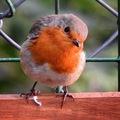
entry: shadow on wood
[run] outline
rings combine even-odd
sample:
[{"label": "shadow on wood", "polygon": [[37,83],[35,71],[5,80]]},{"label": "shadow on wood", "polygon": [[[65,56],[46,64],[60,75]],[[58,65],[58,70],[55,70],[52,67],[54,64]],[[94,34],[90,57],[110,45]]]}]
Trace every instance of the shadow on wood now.
[{"label": "shadow on wood", "polygon": [[119,120],[120,118],[120,93],[118,92],[108,92],[102,93],[104,92],[101,92],[97,93],[71,93],[72,97],[73,96],[75,100],[74,102],[71,98],[67,98],[62,109],[61,110],[61,105],[62,97],[57,97],[55,96],[59,94],[42,94],[38,96],[38,101],[42,103],[42,106],[37,106],[31,98],[27,104],[27,102],[24,98],[17,94],[4,95],[0,95],[0,120],[16,120],[14,119],[21,120],[32,120],[32,119],[36,120],[40,119],[45,120],[62,120],[60,119],[69,120],[100,120],[98,119],[105,120]]}]

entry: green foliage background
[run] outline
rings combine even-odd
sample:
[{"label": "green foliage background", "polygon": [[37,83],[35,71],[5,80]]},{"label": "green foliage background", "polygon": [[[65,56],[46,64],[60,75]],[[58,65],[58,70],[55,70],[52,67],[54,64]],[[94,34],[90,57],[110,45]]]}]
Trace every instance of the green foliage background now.
[{"label": "green foliage background", "polygon": [[[60,12],[58,13],[72,13],[76,15],[82,19],[87,25],[89,30],[89,34],[87,39],[85,43],[85,47],[86,55],[87,56],[103,43],[117,28],[117,18],[109,12],[94,0],[60,0]],[[4,24],[3,25],[2,30],[6,33],[19,44],[21,45],[25,39],[33,23],[37,18],[51,14],[54,14],[54,0],[26,0],[21,6],[16,9],[16,15],[11,18],[6,18],[3,20]],[[91,63],[87,63],[84,71],[79,80],[69,87],[69,91],[72,92],[94,92],[99,91],[97,92],[104,91],[117,91],[117,79],[118,81],[117,74],[117,63],[93,63],[89,62]],[[32,86],[34,82],[34,81],[29,78],[24,74],[22,70],[19,62],[15,63],[2,63],[4,62],[0,63],[0,93],[8,94],[9,93],[16,93],[29,92],[29,91]],[[0,58],[9,57],[19,57],[19,51],[17,50],[13,47],[0,36]],[[117,57],[117,39],[101,52],[95,57]],[[54,92],[54,90],[50,88],[44,86],[39,83],[36,88],[42,92]],[[117,0],[103,0],[106,2],[116,10],[117,10]],[[1,0],[0,3],[0,12],[3,12],[8,8],[6,4],[5,0]],[[19,0],[12,0],[13,3],[15,3]]]}]

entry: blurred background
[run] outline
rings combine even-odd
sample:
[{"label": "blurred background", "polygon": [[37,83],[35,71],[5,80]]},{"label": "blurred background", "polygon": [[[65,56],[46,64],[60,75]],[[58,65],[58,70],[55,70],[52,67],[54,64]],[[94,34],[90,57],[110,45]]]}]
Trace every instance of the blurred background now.
[{"label": "blurred background", "polygon": [[[89,34],[85,43],[84,50],[85,48],[86,54],[87,56],[100,46],[106,39],[110,37],[110,36],[117,28],[117,18],[109,12],[103,7],[94,0],[60,0],[60,9],[59,13],[72,13],[76,15],[84,21],[87,25],[89,30]],[[55,7],[54,0],[26,0],[21,6],[16,9],[16,11],[15,15],[11,18],[6,18],[2,21],[4,22],[2,29],[8,35],[19,44],[21,45],[26,38],[31,27],[35,20],[39,18],[40,17],[55,13]],[[83,73],[80,77],[78,81],[68,87],[69,91],[72,92],[102,92],[117,91],[118,82],[117,63],[95,62],[87,62]],[[29,92],[34,82],[34,81],[29,78],[24,74],[22,70],[19,62],[1,62],[0,65],[0,92],[1,94],[18,93]],[[9,58],[19,57],[19,51],[13,47],[4,39],[0,36],[0,58]],[[103,50],[96,56],[94,57],[107,57],[109,58],[118,56],[117,50],[117,39],[107,47]],[[36,87],[36,89],[46,93],[55,92],[54,90],[39,83],[38,83]],[[103,0],[111,6],[117,11],[117,0]],[[5,1],[6,0],[0,0],[0,12],[4,12],[8,7]],[[11,0],[14,4],[20,0]]]}]

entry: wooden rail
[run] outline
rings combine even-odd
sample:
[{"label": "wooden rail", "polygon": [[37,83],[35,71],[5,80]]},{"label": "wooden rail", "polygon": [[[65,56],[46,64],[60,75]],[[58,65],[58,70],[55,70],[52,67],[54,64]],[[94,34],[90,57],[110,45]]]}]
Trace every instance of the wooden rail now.
[{"label": "wooden rail", "polygon": [[37,106],[31,98],[28,103],[26,102],[25,98],[19,96],[21,95],[17,94],[11,94],[3,95],[5,94],[0,95],[0,120],[120,120],[120,93],[118,92],[104,92],[106,93],[101,92],[97,93],[96,92],[94,93],[71,93],[73,96],[75,100],[74,101],[70,98],[67,98],[62,109],[61,110],[61,105],[62,97],[57,97],[55,96],[59,94],[42,94],[38,96],[38,101],[42,103],[42,106]]}]

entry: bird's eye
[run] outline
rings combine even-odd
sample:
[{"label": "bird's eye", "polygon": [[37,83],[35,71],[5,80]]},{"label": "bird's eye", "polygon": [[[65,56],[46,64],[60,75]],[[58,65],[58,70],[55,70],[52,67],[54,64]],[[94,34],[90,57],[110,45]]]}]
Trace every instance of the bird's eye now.
[{"label": "bird's eye", "polygon": [[70,28],[69,27],[65,27],[64,30],[64,32],[68,33],[69,31],[70,33]]}]

